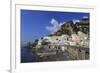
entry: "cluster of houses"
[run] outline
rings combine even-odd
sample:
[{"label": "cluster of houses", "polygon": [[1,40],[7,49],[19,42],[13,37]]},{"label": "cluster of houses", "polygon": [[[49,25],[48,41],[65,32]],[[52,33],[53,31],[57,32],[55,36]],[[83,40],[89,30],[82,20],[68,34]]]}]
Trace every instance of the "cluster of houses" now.
[{"label": "cluster of houses", "polygon": [[54,45],[54,44],[57,45],[65,45],[78,46],[84,46],[89,47],[89,38],[88,34],[84,34],[83,32],[79,31],[78,34],[73,34],[70,36],[66,34],[67,35],[64,34],[60,36],[54,36],[56,35],[52,36],[46,36],[41,39],[39,39],[37,46],[42,46],[42,42],[44,41],[48,43],[48,44],[45,45],[51,45],[49,44]]}]

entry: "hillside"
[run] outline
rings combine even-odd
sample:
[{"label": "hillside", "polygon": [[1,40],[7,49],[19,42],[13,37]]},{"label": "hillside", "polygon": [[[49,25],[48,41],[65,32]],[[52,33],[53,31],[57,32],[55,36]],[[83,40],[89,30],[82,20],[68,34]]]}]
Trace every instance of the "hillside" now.
[{"label": "hillside", "polygon": [[[76,60],[85,59],[89,59],[89,33],[90,32],[89,28],[90,30],[89,25],[89,19],[87,18],[83,18],[85,19],[70,21],[66,21],[61,25],[59,30],[58,30],[52,34],[50,34],[44,37],[39,38],[41,39],[32,40],[34,41],[28,44],[28,49],[29,47],[32,51],[32,52],[37,54],[40,58],[39,60],[42,61],[48,61],[53,60],[51,61],[58,60],[74,60],[72,59]],[[52,57],[51,59],[51,55],[55,56],[56,58],[54,58]],[[57,57],[58,55],[61,57]],[[67,59],[66,57],[67,55]]]}]

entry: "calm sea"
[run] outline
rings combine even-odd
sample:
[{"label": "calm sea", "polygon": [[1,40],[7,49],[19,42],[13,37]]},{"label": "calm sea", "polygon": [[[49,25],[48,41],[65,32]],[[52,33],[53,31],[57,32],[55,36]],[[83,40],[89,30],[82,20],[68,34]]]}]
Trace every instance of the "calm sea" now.
[{"label": "calm sea", "polygon": [[32,53],[32,51],[30,49],[26,48],[21,48],[21,63],[33,62],[37,62],[37,58],[38,59],[36,54]]}]

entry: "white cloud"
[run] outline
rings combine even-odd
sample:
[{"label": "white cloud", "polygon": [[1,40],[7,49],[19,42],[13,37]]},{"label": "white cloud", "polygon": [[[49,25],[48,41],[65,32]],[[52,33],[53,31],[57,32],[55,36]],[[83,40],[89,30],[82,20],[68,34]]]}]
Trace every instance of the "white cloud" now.
[{"label": "white cloud", "polygon": [[83,16],[83,18],[88,18],[88,16]]},{"label": "white cloud", "polygon": [[46,26],[46,28],[48,31],[52,31],[53,29],[54,28],[50,26]]},{"label": "white cloud", "polygon": [[52,26],[46,26],[46,29],[52,33],[52,34],[58,30],[60,29],[60,25],[57,20],[56,21],[53,17],[50,22]]},{"label": "white cloud", "polygon": [[50,22],[51,24],[55,26],[59,25],[58,21],[53,18],[52,18]]}]

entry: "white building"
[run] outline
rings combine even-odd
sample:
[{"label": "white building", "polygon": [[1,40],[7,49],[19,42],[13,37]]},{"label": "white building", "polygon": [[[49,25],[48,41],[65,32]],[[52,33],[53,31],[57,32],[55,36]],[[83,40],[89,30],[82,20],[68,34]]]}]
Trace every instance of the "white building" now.
[{"label": "white building", "polygon": [[71,37],[72,37],[72,41],[77,43],[78,45],[80,42],[80,37],[76,34],[72,34]]}]

